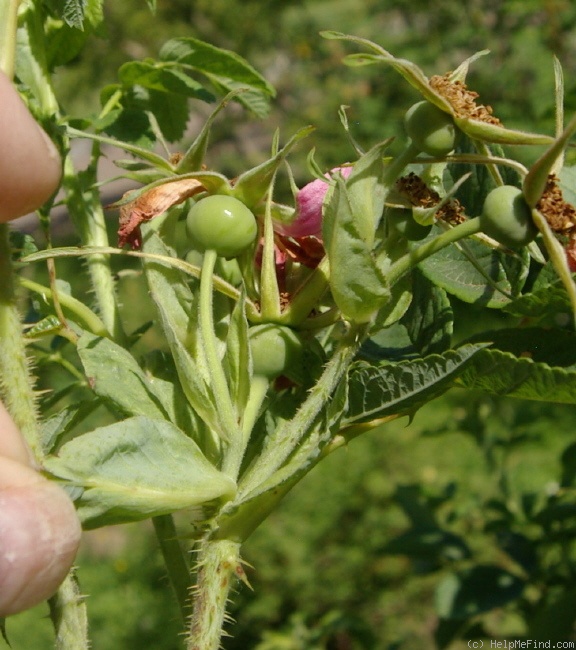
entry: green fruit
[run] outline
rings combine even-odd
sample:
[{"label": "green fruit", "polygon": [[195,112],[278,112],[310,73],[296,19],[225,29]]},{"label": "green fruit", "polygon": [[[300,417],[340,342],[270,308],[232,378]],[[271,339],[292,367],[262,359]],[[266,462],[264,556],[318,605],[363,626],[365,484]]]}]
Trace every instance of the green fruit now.
[{"label": "green fruit", "polygon": [[405,114],[405,127],[407,135],[420,150],[431,156],[445,156],[455,148],[458,134],[457,129],[451,116],[426,100],[414,104]]},{"label": "green fruit", "polygon": [[413,217],[411,210],[406,208],[388,208],[385,213],[385,220],[389,227],[398,234],[410,241],[418,241],[424,239],[430,232],[432,225],[427,226],[419,224]]},{"label": "green fruit", "polygon": [[302,361],[303,345],[298,335],[290,328],[272,323],[265,323],[253,326],[249,330],[249,338],[254,374],[272,379],[289,372],[291,368],[295,368]]},{"label": "green fruit", "polygon": [[487,235],[507,247],[512,248],[522,247],[530,243],[537,235],[538,231],[532,219],[531,211],[523,196],[521,189],[514,186],[504,185],[493,189],[486,197],[480,219],[481,230]]},{"label": "green fruit", "polygon": [[219,256],[228,258],[236,257],[252,244],[256,238],[258,231],[256,219],[252,212],[240,201],[233,197],[222,195],[212,195],[201,199],[193,205],[188,214],[186,224],[188,234],[193,244],[201,250],[215,250]]}]

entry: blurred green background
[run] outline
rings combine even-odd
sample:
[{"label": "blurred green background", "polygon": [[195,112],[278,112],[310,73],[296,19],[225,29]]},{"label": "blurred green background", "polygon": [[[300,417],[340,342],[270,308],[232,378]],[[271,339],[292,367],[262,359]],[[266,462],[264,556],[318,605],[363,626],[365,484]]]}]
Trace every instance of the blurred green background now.
[{"label": "blurred green background", "polygon": [[[365,435],[319,465],[294,491],[248,542],[244,551],[253,592],[243,587],[235,596],[231,611],[237,622],[223,646],[228,650],[412,650],[438,647],[465,648],[468,639],[574,639],[576,588],[575,407],[492,399],[456,391],[418,412],[412,423],[405,419]],[[422,0],[268,0],[159,0],[157,15],[153,17],[142,0],[106,1],[106,34],[94,35],[80,56],[59,70],[55,81],[64,111],[77,117],[97,113],[100,88],[115,81],[118,65],[135,58],[154,57],[165,39],[188,34],[241,53],[274,84],[279,93],[269,118],[257,122],[231,106],[216,124],[209,164],[232,177],[264,159],[277,126],[285,139],[303,125],[314,124],[318,129],[295,158],[297,179],[306,178],[305,155],[314,146],[319,164],[325,169],[355,157],[338,119],[338,107],[347,104],[352,134],[364,148],[400,132],[402,115],[418,97],[392,70],[381,67],[348,69],[340,63],[349,46],[320,38],[319,30],[333,29],[372,39],[396,55],[413,60],[429,75],[449,71],[477,50],[492,51],[474,64],[468,82],[508,127],[554,132],[553,54],[559,57],[566,75],[566,111],[576,108],[576,5],[568,0],[443,0],[434,3]],[[86,534],[79,560],[79,578],[88,600],[94,650],[174,649],[182,647],[177,608],[171,597],[151,528],[146,524],[112,528]],[[8,619],[7,634],[13,650],[46,650],[54,645],[45,607]],[[448,597],[451,576],[477,567],[481,570],[463,604]],[[520,586],[495,597],[487,567],[496,568],[520,580]],[[196,103],[192,108],[191,137],[210,108]],[[129,287],[131,276],[123,281],[124,291],[143,290]]]}]

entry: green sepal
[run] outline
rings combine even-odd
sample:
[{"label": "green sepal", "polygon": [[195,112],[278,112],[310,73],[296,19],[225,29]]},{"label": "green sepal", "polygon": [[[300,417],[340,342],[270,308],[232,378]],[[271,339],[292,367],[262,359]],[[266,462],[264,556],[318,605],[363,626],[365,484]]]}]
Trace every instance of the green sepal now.
[{"label": "green sepal", "polygon": [[384,153],[393,139],[389,139],[373,147],[356,161],[346,183],[346,188],[350,203],[353,209],[355,227],[370,250],[374,244],[376,229],[381,219],[388,190],[384,182],[385,171],[386,167],[384,163]]},{"label": "green sepal", "polygon": [[244,413],[250,390],[250,351],[248,339],[248,323],[245,312],[244,303],[245,292],[242,291],[240,300],[236,302],[230,318],[226,340],[226,349],[223,363],[232,400],[233,401],[239,421]]},{"label": "green sepal", "polygon": [[[226,432],[220,430],[220,422],[218,404],[210,385],[210,376],[203,351],[196,314],[198,308],[185,278],[179,270],[151,260],[145,260],[144,267],[152,298],[156,305],[159,316],[158,322],[165,336],[173,357],[182,389],[191,407],[207,425],[208,429],[224,436]],[[144,233],[144,252],[170,255],[174,252],[167,248],[157,234],[153,231]],[[206,454],[208,447],[203,445]],[[207,440],[206,445],[211,441]]]},{"label": "green sepal", "polygon": [[390,292],[383,274],[376,264],[371,253],[371,248],[363,238],[357,225],[359,217],[348,193],[346,184],[342,176],[336,176],[334,190],[325,207],[323,223],[323,239],[330,265],[330,287],[335,301],[345,318],[358,323],[368,322],[373,316],[390,298]]},{"label": "green sepal", "polygon": [[[456,124],[462,131],[474,139],[488,142],[517,145],[526,145],[549,144],[554,140],[550,136],[530,133],[508,129],[501,126],[457,116],[450,103],[430,86],[429,80],[420,68],[410,61],[395,57],[383,48],[369,40],[332,31],[320,33],[325,38],[351,41],[371,51],[370,55],[362,54],[348,55],[343,62],[354,65],[362,65],[383,63],[393,68],[411,85],[418,90],[425,99],[453,117]],[[461,78],[470,62],[485,52],[483,51],[468,59],[458,68],[459,72],[456,78]]]},{"label": "green sepal", "polygon": [[523,182],[523,194],[526,201],[531,208],[535,207],[542,196],[549,176],[555,169],[557,161],[563,153],[570,139],[576,130],[576,114],[559,137],[554,142],[531,167]]},{"label": "green sepal", "polygon": [[301,129],[287,142],[285,146],[278,151],[274,153],[270,159],[250,170],[241,174],[234,185],[231,194],[240,200],[252,209],[260,203],[269,190],[274,175],[294,146],[313,131],[315,127],[309,126]]},{"label": "green sepal", "polygon": [[176,173],[183,174],[201,169],[203,163],[205,158],[211,130],[214,120],[233,98],[243,91],[241,90],[228,93],[218,104],[206,120],[201,130],[176,166]]}]

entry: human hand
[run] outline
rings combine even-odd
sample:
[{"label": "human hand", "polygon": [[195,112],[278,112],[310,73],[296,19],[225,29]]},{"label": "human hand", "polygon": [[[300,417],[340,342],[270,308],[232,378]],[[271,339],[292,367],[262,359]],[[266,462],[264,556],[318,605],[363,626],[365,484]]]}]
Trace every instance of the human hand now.
[{"label": "human hand", "polygon": [[[72,503],[64,491],[34,470],[32,457],[19,431],[0,401],[0,616],[6,616],[26,609],[50,597],[56,590],[72,564],[80,541],[81,528]],[[33,119],[6,76],[0,72],[0,206],[0,222],[4,222],[30,212],[41,205],[58,188],[61,166],[56,149]]]}]

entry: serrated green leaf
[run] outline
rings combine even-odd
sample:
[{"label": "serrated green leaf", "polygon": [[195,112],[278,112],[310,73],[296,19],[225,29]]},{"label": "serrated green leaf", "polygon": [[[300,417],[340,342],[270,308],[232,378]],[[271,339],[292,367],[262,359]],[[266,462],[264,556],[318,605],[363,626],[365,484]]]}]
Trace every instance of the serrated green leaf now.
[{"label": "serrated green leaf", "polygon": [[65,23],[57,22],[59,23],[49,23],[46,28],[46,54],[48,69],[53,70],[59,66],[64,65],[69,62],[79,54],[86,43],[89,33],[87,30],[82,31]]},{"label": "serrated green leaf", "polygon": [[62,14],[61,15],[63,19],[68,25],[79,29],[83,29],[84,16],[85,14],[86,0],[63,0]]},{"label": "serrated green leaf", "polygon": [[[139,85],[150,90],[203,99],[205,101],[211,101],[215,98],[197,81],[186,74],[176,66],[168,67],[164,64],[149,60],[143,61],[134,61],[123,64],[119,69],[118,73],[121,83],[125,86]],[[170,101],[168,97],[164,97],[165,101]]]},{"label": "serrated green leaf", "polygon": [[78,512],[85,528],[89,529],[111,524],[140,520],[207,503],[216,499],[233,497],[236,489],[234,482],[211,465],[194,442],[171,423],[139,416],[100,428],[71,440],[60,448],[58,456],[48,457],[45,462],[45,469],[72,487],[82,488],[82,492],[77,502]]},{"label": "serrated green leaf", "polygon": [[217,47],[192,37],[179,37],[166,42],[160,51],[159,58],[163,61],[172,61],[190,66],[199,71],[233,80],[242,83],[248,87],[252,87],[270,96],[274,96],[275,92],[273,86],[242,57],[234,52]]},{"label": "serrated green leaf", "polygon": [[484,348],[485,344],[465,345],[455,350],[450,350],[441,355],[431,355],[422,359],[374,365],[370,365],[360,362],[353,365],[349,372],[348,408],[342,423],[343,427],[379,419],[391,415],[410,413],[452,387],[474,357]]},{"label": "serrated green leaf", "polygon": [[[133,108],[127,108],[114,111],[114,121],[102,125],[102,130],[115,139],[122,142],[133,144],[144,150],[152,148],[156,140],[156,137],[151,126],[149,118],[144,110]],[[157,153],[153,155],[157,158]],[[85,135],[82,137],[90,137]]]},{"label": "serrated green leaf", "polygon": [[511,329],[500,329],[492,331],[485,331],[473,337],[467,342],[476,342],[481,341],[490,343],[490,351],[497,350],[510,353],[519,358],[526,358],[538,363],[546,363],[551,366],[576,369],[576,334],[570,330],[547,327],[524,327]]},{"label": "serrated green leaf", "polygon": [[412,299],[410,306],[401,321],[406,328],[412,342],[415,347],[423,356],[434,353],[441,353],[449,349],[453,328],[453,311],[447,295],[445,291],[431,282],[416,270],[413,274]]},{"label": "serrated green leaf", "polygon": [[566,314],[570,319],[571,309],[571,304],[567,293],[564,287],[559,284],[546,286],[519,297],[505,306],[504,311],[515,316],[528,317],[540,321],[546,319],[557,318],[559,314]]},{"label": "serrated green leaf", "polygon": [[[518,296],[526,280],[529,268],[529,254],[524,250],[515,254],[504,254],[481,241],[471,238],[465,242],[467,251],[474,261],[474,265],[468,256],[456,246],[447,247],[420,263],[419,268],[428,279],[433,283],[466,302],[493,308],[501,308],[510,302],[511,297]],[[430,239],[437,234],[437,229],[433,228]]]},{"label": "serrated green leaf", "polygon": [[275,96],[275,90],[247,61],[234,52],[217,47],[191,37],[179,37],[171,40],[164,45],[160,52],[160,60],[176,62],[184,66],[189,66],[205,75],[218,89],[225,92],[234,91],[241,87],[247,88],[249,92],[237,95],[236,99],[258,115],[265,115],[268,111],[269,98]]},{"label": "serrated green leaf", "polygon": [[[270,111],[270,101],[268,95],[259,91],[247,89],[243,83],[234,81],[234,80],[209,74],[206,74],[212,85],[220,94],[228,94],[233,93],[234,100],[248,110],[257,117],[262,118],[266,117]],[[245,92],[238,92],[241,90]]]},{"label": "serrated green leaf", "polygon": [[550,366],[546,363],[536,362],[526,357],[519,358],[511,353],[498,350],[485,349],[479,352],[459,378],[458,382],[468,388],[482,390],[490,394],[557,403],[576,403],[576,370]]},{"label": "serrated green leaf", "polygon": [[384,276],[377,266],[366,243],[357,228],[354,207],[351,203],[344,180],[341,176],[337,176],[333,193],[325,207],[323,223],[323,239],[330,265],[330,286],[335,302],[345,317],[353,321],[360,323],[369,321],[373,316],[390,298],[390,291],[386,284]]},{"label": "serrated green leaf", "polygon": [[149,90],[149,110],[153,114],[163,136],[169,142],[175,142],[181,139],[185,132],[189,117],[188,101],[185,96],[173,93],[162,92]]}]

